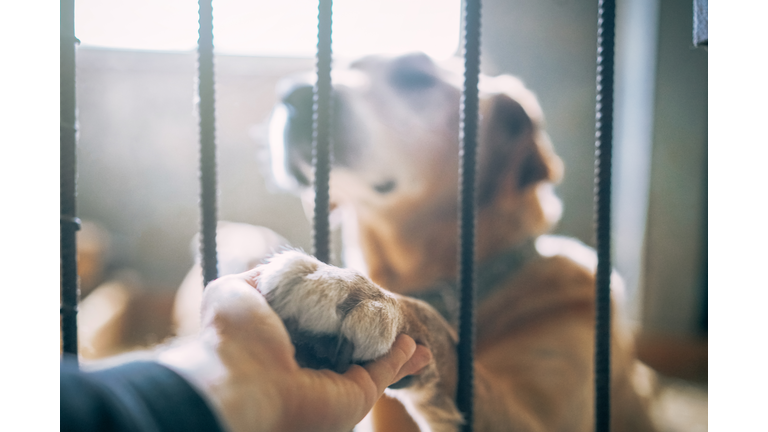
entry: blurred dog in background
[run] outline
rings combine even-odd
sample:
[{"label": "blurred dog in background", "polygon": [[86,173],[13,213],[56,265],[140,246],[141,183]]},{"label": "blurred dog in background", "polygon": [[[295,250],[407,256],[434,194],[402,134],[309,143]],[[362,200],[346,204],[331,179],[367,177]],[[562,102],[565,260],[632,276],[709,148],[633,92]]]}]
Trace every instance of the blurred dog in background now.
[{"label": "blurred dog in background", "polygon": [[[456,372],[455,333],[458,301],[456,283],[460,74],[439,66],[423,54],[394,57],[366,57],[334,73],[333,116],[333,166],[330,183],[331,206],[335,219],[341,220],[345,264],[397,296],[352,276],[338,276],[347,271],[275,257],[263,270],[297,281],[273,296],[293,304],[291,313],[311,313],[320,303],[308,301],[331,278],[350,282],[337,294],[339,321],[332,331],[319,324],[289,325],[295,337],[299,333],[352,337],[339,330],[382,319],[373,308],[366,313],[348,314],[350,298],[360,299],[359,286],[375,298],[395,299],[387,326],[410,332],[433,350],[434,362],[425,372],[380,400],[368,419],[376,430],[457,430],[461,421],[454,405]],[[575,240],[545,235],[558,220],[561,209],[552,186],[561,179],[562,165],[545,134],[543,116],[535,96],[515,77],[480,77],[480,119],[477,190],[477,344],[475,370],[475,430],[590,431],[593,423],[594,253]],[[270,127],[273,175],[278,183],[301,192],[308,210],[313,206],[311,188],[312,82],[293,81],[283,86],[282,103],[275,108]],[[639,378],[644,370],[634,357],[632,337],[622,321],[621,308],[614,307],[612,350],[612,431],[653,431]],[[191,302],[177,298],[177,317],[195,318]],[[282,241],[269,233],[256,249],[276,251]],[[613,277],[614,301],[621,295],[621,280]],[[255,263],[248,253],[236,262]],[[346,324],[341,323],[350,314],[357,317]],[[381,337],[372,330],[369,342]],[[235,243],[239,234],[229,234]],[[282,313],[288,324],[291,315]]]}]

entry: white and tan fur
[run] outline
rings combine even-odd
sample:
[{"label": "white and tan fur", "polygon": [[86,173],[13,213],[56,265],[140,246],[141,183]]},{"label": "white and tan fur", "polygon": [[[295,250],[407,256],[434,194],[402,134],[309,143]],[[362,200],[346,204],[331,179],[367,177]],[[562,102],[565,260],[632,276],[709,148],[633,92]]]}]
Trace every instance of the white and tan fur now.
[{"label": "white and tan fur", "polygon": [[[355,362],[373,359],[387,350],[398,332],[405,332],[432,350],[434,361],[402,389],[392,390],[374,408],[369,420],[376,431],[457,431],[462,421],[454,403],[456,387],[456,332],[428,303],[410,298],[442,281],[455,281],[457,248],[457,206],[460,75],[439,67],[422,54],[394,58],[369,56],[333,76],[337,101],[335,136],[336,163],[331,174],[331,207],[342,214],[347,262],[358,267],[357,271],[330,267],[294,250],[278,254],[261,267],[259,287],[284,320],[298,321],[303,331],[339,334],[353,342]],[[590,431],[593,420],[594,254],[576,241],[544,235],[560,217],[560,205],[551,188],[561,177],[562,165],[545,134],[542,113],[534,95],[512,76],[481,78],[478,171],[478,210],[476,248],[478,267],[502,253],[533,241],[538,252],[477,305],[477,343],[475,369],[475,431]],[[630,334],[623,325],[619,307],[614,306],[612,346],[612,431],[652,431],[644,402],[633,381],[637,366]],[[308,177],[311,171],[307,160],[278,132],[272,144],[285,158],[272,162],[278,178],[301,186],[293,177]]]},{"label": "white and tan fur", "polygon": [[[388,352],[401,328],[403,319],[394,295],[383,290],[353,270],[336,268],[298,251],[287,251],[270,258],[267,264],[261,266],[258,278],[259,289],[279,316],[285,320],[295,320],[300,328],[323,334],[341,334],[354,344],[352,357],[353,361],[368,361],[382,356]],[[336,312],[338,308],[349,296],[352,289],[358,293],[360,300],[344,316]]]}]

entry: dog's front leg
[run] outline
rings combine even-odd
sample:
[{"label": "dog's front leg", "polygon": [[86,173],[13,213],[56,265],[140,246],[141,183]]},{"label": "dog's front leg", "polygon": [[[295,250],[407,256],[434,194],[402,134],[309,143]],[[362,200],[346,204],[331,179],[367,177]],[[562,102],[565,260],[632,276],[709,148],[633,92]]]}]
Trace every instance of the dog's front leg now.
[{"label": "dog's front leg", "polygon": [[458,430],[462,422],[461,416],[456,407],[455,402],[457,357],[456,352],[457,336],[450,326],[437,311],[423,301],[401,296],[397,296],[404,320],[404,332],[413,338],[416,342],[429,347],[433,355],[433,361],[417,375],[406,377],[402,381],[391,386],[387,391],[388,395],[399,400],[421,432],[453,432]]},{"label": "dog's front leg", "polygon": [[354,271],[327,265],[299,251],[288,251],[274,256],[265,264],[258,267],[257,286],[273,308],[283,320],[296,348],[296,358],[301,366],[316,368],[325,368],[343,372],[353,363],[361,364],[378,358],[387,353],[399,333],[407,334],[432,351],[434,360],[416,375],[407,377],[392,386],[410,409],[424,431],[456,431],[461,419],[453,401],[455,391],[456,335],[436,310],[425,303],[388,292]]}]

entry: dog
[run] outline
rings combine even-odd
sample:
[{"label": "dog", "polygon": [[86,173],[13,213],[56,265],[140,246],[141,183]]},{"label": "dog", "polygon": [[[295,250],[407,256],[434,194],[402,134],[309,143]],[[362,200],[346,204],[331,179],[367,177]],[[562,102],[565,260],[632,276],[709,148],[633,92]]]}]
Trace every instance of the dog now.
[{"label": "dog", "polygon": [[[284,321],[297,348],[300,364],[343,371],[349,364],[368,361],[386,353],[398,333],[404,332],[431,349],[434,361],[422,371],[392,386],[366,419],[376,431],[457,431],[463,422],[455,403],[457,377],[456,332],[458,297],[456,291],[460,98],[461,73],[438,65],[423,53],[393,57],[370,56],[351,63],[347,69],[334,71],[332,146],[334,159],[330,180],[331,210],[342,225],[346,269],[329,266],[295,249],[276,254],[260,267],[257,286]],[[477,286],[474,422],[475,431],[587,431],[593,429],[593,367],[595,304],[595,253],[575,240],[545,235],[560,217],[561,207],[552,187],[561,179],[563,167],[545,132],[543,114],[534,94],[513,76],[480,78],[476,238]],[[308,210],[312,207],[311,173],[312,95],[311,79],[283,85],[281,103],[276,107],[269,127],[273,174],[279,185],[300,190]],[[614,302],[612,323],[611,418],[613,431],[654,431],[644,396],[638,387],[637,374],[642,368],[635,359],[631,336],[616,307],[621,281],[612,277]]]}]

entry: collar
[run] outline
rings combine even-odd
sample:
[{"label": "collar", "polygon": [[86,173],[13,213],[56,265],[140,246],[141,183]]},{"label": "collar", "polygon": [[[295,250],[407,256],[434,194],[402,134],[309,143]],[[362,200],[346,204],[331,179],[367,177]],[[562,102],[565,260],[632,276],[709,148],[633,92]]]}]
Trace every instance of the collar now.
[{"label": "collar", "polygon": [[[508,249],[476,266],[475,287],[475,298],[478,305],[501,288],[501,283],[508,279],[515,274],[528,262],[540,256],[535,246],[535,239],[531,238],[520,244]],[[458,284],[456,280],[450,281],[441,281],[426,289],[413,293],[409,293],[408,296],[427,302],[432,306],[454,327],[458,325],[459,317],[459,300],[460,296]]]}]

